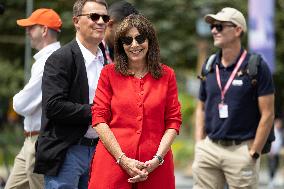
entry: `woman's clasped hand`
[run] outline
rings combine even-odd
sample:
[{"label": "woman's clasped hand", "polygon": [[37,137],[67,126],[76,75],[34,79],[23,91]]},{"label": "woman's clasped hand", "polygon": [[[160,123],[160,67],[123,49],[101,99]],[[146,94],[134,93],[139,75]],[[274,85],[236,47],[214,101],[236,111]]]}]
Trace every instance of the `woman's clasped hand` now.
[{"label": "woman's clasped hand", "polygon": [[137,160],[123,156],[125,157],[122,157],[120,164],[125,171],[129,174],[131,178],[128,179],[128,182],[133,183],[139,182],[147,180],[149,174],[159,166],[159,161],[155,158],[152,159],[145,162],[141,162]]}]

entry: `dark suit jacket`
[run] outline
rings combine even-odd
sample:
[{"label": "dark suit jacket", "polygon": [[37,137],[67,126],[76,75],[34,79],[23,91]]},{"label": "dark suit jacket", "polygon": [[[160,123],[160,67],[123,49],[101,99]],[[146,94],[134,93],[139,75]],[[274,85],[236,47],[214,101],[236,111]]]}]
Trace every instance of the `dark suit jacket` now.
[{"label": "dark suit jacket", "polygon": [[69,146],[77,143],[80,138],[83,137],[91,123],[91,106],[89,103],[89,90],[86,69],[83,56],[75,39],[53,53],[46,62],[43,75],[42,86],[42,128],[36,144],[36,156],[34,172],[47,175],[53,176],[57,174],[65,158],[66,152]]}]

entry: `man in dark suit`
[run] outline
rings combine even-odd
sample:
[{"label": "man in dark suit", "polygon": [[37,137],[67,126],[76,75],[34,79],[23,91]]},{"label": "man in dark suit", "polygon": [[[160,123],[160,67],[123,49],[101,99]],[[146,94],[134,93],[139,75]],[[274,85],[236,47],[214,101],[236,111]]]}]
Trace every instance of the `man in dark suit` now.
[{"label": "man in dark suit", "polygon": [[76,38],[72,41],[51,55],[46,63],[43,76],[42,89],[43,94],[42,99],[43,114],[42,115],[42,125],[41,132],[37,141],[36,152],[35,172],[44,174],[45,184],[45,189],[65,188],[63,189],[76,188],[87,188],[90,162],[92,158],[98,139],[98,135],[91,127],[91,104],[93,99],[99,76],[104,64],[104,59],[102,51],[98,47],[104,36],[106,25],[109,20],[107,13],[107,5],[105,0],[77,0],[73,7],[73,20],[76,31]]}]

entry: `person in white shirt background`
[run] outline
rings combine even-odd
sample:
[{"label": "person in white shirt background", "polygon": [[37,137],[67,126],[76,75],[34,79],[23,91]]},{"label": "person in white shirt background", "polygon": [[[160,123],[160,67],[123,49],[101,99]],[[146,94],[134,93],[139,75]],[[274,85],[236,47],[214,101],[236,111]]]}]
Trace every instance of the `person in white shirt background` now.
[{"label": "person in white shirt background", "polygon": [[42,103],[42,93],[41,89],[44,66],[47,59],[53,52],[60,48],[60,42],[58,42],[58,36],[62,23],[59,15],[52,9],[41,8],[36,10],[26,19],[17,20],[17,24],[25,28],[30,40],[32,48],[38,51],[33,57],[35,60],[31,70],[31,77],[28,82],[21,91],[18,92],[13,98],[13,108],[18,114],[24,117],[24,129],[25,141],[19,153],[14,160],[14,166],[6,184],[5,189],[15,188],[18,189],[41,189],[44,185],[43,175],[33,173],[35,157],[35,144],[41,127]]}]

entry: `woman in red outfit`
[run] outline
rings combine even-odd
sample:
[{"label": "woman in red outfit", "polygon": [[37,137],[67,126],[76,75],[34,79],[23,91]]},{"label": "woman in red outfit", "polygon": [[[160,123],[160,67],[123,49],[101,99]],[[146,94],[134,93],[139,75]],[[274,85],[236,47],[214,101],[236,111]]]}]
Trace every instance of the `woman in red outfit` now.
[{"label": "woman in red outfit", "polygon": [[93,118],[92,123],[100,138],[91,167],[91,176],[88,189],[175,189],[175,183],[173,157],[170,147],[177,134],[178,134],[181,123],[180,105],[178,101],[178,93],[174,71],[167,66],[160,63],[160,53],[157,38],[153,27],[149,21],[141,15],[130,15],[122,22],[118,28],[115,39],[115,64],[110,64],[104,67],[101,73],[92,109]]}]

